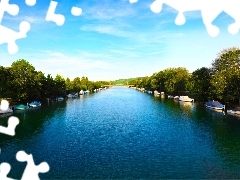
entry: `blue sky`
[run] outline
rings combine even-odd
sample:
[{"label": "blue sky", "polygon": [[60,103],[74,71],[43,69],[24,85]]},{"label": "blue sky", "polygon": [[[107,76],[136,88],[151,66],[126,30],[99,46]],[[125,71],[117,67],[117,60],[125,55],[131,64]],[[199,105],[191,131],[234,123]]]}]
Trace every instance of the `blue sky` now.
[{"label": "blue sky", "polygon": [[[31,23],[31,28],[27,35],[27,37],[16,41],[19,51],[15,54],[8,53],[6,44],[0,44],[0,50],[1,56],[0,61],[0,65],[5,66],[11,66],[12,62],[21,59],[25,59],[33,65],[37,71],[41,71],[46,74],[50,74],[54,77],[58,74],[71,79],[78,77],[86,76],[91,80],[111,80],[144,76],[150,76],[155,72],[171,67],[185,67],[191,72],[202,67],[209,67],[220,51],[225,48],[240,45],[240,34],[232,35],[227,31],[228,25],[235,21],[223,12],[212,22],[220,28],[220,34],[216,37],[211,37],[207,32],[202,19],[200,11],[191,11],[184,14],[186,18],[186,23],[180,26],[176,25],[174,21],[177,15],[177,11],[167,5],[163,5],[162,11],[158,14],[154,13],[150,10],[150,5],[155,0],[139,0],[139,2],[131,4],[128,0],[103,0],[99,1],[89,0],[58,0],[56,12],[65,16],[65,23],[61,26],[45,20],[50,1],[44,0],[38,0],[34,7],[27,6],[24,1],[14,0],[9,1],[20,6],[20,10],[17,16],[12,16],[7,13],[4,14],[1,24],[16,31],[21,21],[25,20]],[[82,8],[82,14],[79,16],[73,16],[71,12],[72,5]]]}]

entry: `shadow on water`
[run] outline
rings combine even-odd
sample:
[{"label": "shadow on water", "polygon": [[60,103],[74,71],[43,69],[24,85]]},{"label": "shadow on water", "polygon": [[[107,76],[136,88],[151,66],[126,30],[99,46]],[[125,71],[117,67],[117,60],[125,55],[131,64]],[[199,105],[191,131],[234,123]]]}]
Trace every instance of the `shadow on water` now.
[{"label": "shadow on water", "polygon": [[[18,117],[20,121],[16,128],[16,134],[14,137],[14,139],[23,139],[36,134],[37,133],[41,133],[42,130],[43,132],[44,123],[47,123],[51,118],[57,114],[59,114],[64,113],[64,112],[66,105],[66,101],[62,101],[64,102],[58,102],[46,104],[43,104],[42,107],[32,108],[25,110],[16,110],[10,115],[13,116]],[[8,117],[1,118],[0,121],[1,125],[6,127],[8,124],[8,118],[11,116],[6,116]],[[4,140],[8,140],[12,139],[8,136],[3,134],[0,134],[0,139],[1,144]]]},{"label": "shadow on water", "polygon": [[[61,102],[57,102],[43,103],[41,107],[34,108],[30,108],[26,110],[15,110],[10,116],[0,117],[0,125],[6,127],[8,126],[8,118],[11,116],[19,117],[18,118],[20,122],[17,126],[15,130],[16,133],[15,136],[11,136],[0,133],[0,148],[5,150],[1,150],[0,158],[0,162],[11,162],[12,169],[14,169],[14,173],[10,171],[9,175],[14,178],[19,179],[26,166],[26,163],[19,163],[15,158],[17,151],[23,150],[29,154],[32,153],[25,144],[26,143],[40,134],[44,132],[46,124],[50,123],[51,119],[55,116],[63,114],[65,112],[66,104],[66,100]],[[42,161],[36,155],[34,161],[38,164]]]},{"label": "shadow on water", "polygon": [[[191,122],[195,124],[193,128],[197,134],[203,130],[205,132],[205,139],[212,139],[212,146],[221,160],[219,166],[213,165],[207,165],[210,173],[206,174],[206,178],[221,178],[225,179],[232,178],[240,178],[240,125],[240,117],[226,114],[222,111],[209,109],[202,104],[198,103],[188,103],[178,102],[173,100],[167,99],[158,100],[164,103],[171,111],[175,113],[184,111],[188,118]],[[207,133],[208,137],[206,137]],[[198,130],[201,129],[201,131]]]}]

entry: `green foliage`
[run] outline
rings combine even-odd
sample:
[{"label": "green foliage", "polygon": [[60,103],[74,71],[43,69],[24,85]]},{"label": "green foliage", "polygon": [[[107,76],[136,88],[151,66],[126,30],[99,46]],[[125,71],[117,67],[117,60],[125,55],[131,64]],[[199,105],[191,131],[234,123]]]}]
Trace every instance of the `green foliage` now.
[{"label": "green foliage", "polygon": [[87,77],[82,77],[81,80],[78,76],[72,81],[68,78],[65,79],[60,75],[58,73],[54,79],[49,73],[46,77],[41,71],[36,71],[34,67],[30,63],[23,59],[21,59],[12,63],[11,67],[6,67],[0,66],[0,98],[11,98],[15,102],[23,102],[27,103],[33,100],[46,100],[46,98],[54,99],[59,96],[64,96],[68,93],[77,93],[81,90],[88,90],[92,91],[99,88],[114,83],[112,82],[103,81],[95,82],[89,81]]},{"label": "green foliage", "polygon": [[235,100],[240,102],[240,49],[235,47],[231,47],[233,48],[224,49],[219,53],[217,58],[213,61],[212,66],[213,79],[212,79],[211,83],[213,87],[213,92],[216,96],[218,98],[228,102],[229,101],[235,101]]},{"label": "green foliage", "polygon": [[178,68],[169,68],[164,70],[162,74],[163,74],[162,80],[163,82],[165,91],[170,94],[179,94],[180,91],[186,91],[186,85],[188,81],[190,76],[188,70],[185,68],[180,67]]},{"label": "green foliage", "polygon": [[0,97],[6,98],[11,97],[12,97],[12,96],[14,92],[12,88],[12,83],[13,77],[11,73],[10,68],[6,67],[0,66]]},{"label": "green foliage", "polygon": [[66,87],[65,80],[61,75],[57,74],[54,80],[55,82],[55,92],[57,95],[58,96],[64,96],[66,93]]},{"label": "green foliage", "polygon": [[206,68],[207,67],[202,67],[202,68],[195,70],[192,74],[189,81],[188,86],[188,90],[193,94],[200,100],[204,100],[204,101],[208,100],[210,96],[211,80],[211,73],[210,69]]},{"label": "green foliage", "polygon": [[11,98],[15,101],[27,101],[39,99],[54,98],[58,96],[64,96],[68,93],[77,93],[81,90],[86,90],[93,91],[96,89],[110,85],[130,85],[148,90],[155,91],[153,90],[163,91],[168,94],[175,95],[181,95],[181,93],[188,91],[200,100],[205,101],[208,99],[218,99],[226,101],[224,102],[235,101],[240,101],[240,48],[233,47],[221,51],[213,62],[211,68],[203,67],[194,71],[191,75],[185,67],[172,68],[168,68],[158,72],[154,73],[150,76],[124,79],[120,79],[115,81],[100,81],[94,82],[83,76],[82,78],[76,77],[71,81],[69,78],[64,79],[59,73],[54,79],[49,73],[46,77],[42,72],[36,71],[34,67],[25,60],[23,58],[12,63],[11,67],[4,67],[0,66],[0,97],[5,98]]},{"label": "green foliage", "polygon": [[25,60],[23,58],[12,63],[10,71],[13,77],[14,77],[12,81],[12,88],[14,89],[14,93],[12,94],[13,98],[17,100],[18,101],[23,101],[32,100],[34,97],[38,99],[40,95],[40,85],[38,79],[38,74],[34,67]]}]

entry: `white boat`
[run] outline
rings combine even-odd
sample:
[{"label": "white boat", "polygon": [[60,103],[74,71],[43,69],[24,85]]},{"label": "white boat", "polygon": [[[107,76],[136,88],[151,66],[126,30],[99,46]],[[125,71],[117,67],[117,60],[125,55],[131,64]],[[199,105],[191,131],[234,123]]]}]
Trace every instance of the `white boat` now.
[{"label": "white boat", "polygon": [[174,97],[175,96],[169,95],[168,94],[168,98],[173,99]]},{"label": "white boat", "polygon": [[150,91],[147,91],[148,94],[152,94],[152,91],[148,90]]},{"label": "white boat", "polygon": [[13,111],[13,110],[9,108],[5,110],[3,110],[1,109],[1,105],[0,108],[0,114],[5,114],[14,112]]},{"label": "white boat", "polygon": [[84,91],[82,89],[79,93],[79,95],[83,95],[84,93]]},{"label": "white boat", "polygon": [[240,115],[240,107],[236,107],[235,109],[231,110],[227,110],[227,113],[230,114],[236,115]]},{"label": "white boat", "polygon": [[154,96],[158,96],[157,97],[161,95],[156,89],[154,92]]},{"label": "white boat", "polygon": [[70,98],[74,97],[74,95],[70,94],[68,94],[67,97]]},{"label": "white boat", "polygon": [[59,101],[63,101],[65,99],[62,97],[58,97],[57,100]]},{"label": "white boat", "polygon": [[194,102],[194,99],[190,98],[187,96],[180,96],[179,99],[179,101],[190,102]]},{"label": "white boat", "polygon": [[179,100],[179,96],[174,96],[173,100],[174,99],[175,100]]}]

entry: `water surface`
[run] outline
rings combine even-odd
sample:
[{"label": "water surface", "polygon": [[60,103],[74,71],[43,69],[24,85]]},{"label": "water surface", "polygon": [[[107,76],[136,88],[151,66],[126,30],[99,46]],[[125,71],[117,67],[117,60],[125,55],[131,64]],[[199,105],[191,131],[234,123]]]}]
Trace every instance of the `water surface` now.
[{"label": "water surface", "polygon": [[[25,112],[19,111],[12,114],[20,118],[20,123],[17,127],[15,137],[0,134],[0,162],[8,162],[13,167],[8,177],[20,179],[26,164],[16,160],[16,153],[21,150],[33,155],[35,163],[38,164],[44,161],[48,162],[50,169],[49,173],[40,174],[40,178],[47,179],[141,179],[175,179],[186,178],[190,179],[217,178],[240,178],[240,118],[208,110],[201,104],[181,103],[168,99],[156,98],[148,94],[124,87],[114,87],[95,94],[85,95],[75,99],[69,99],[65,101],[43,104],[41,108]],[[0,121],[0,125],[7,125],[7,118],[2,117]]]}]

